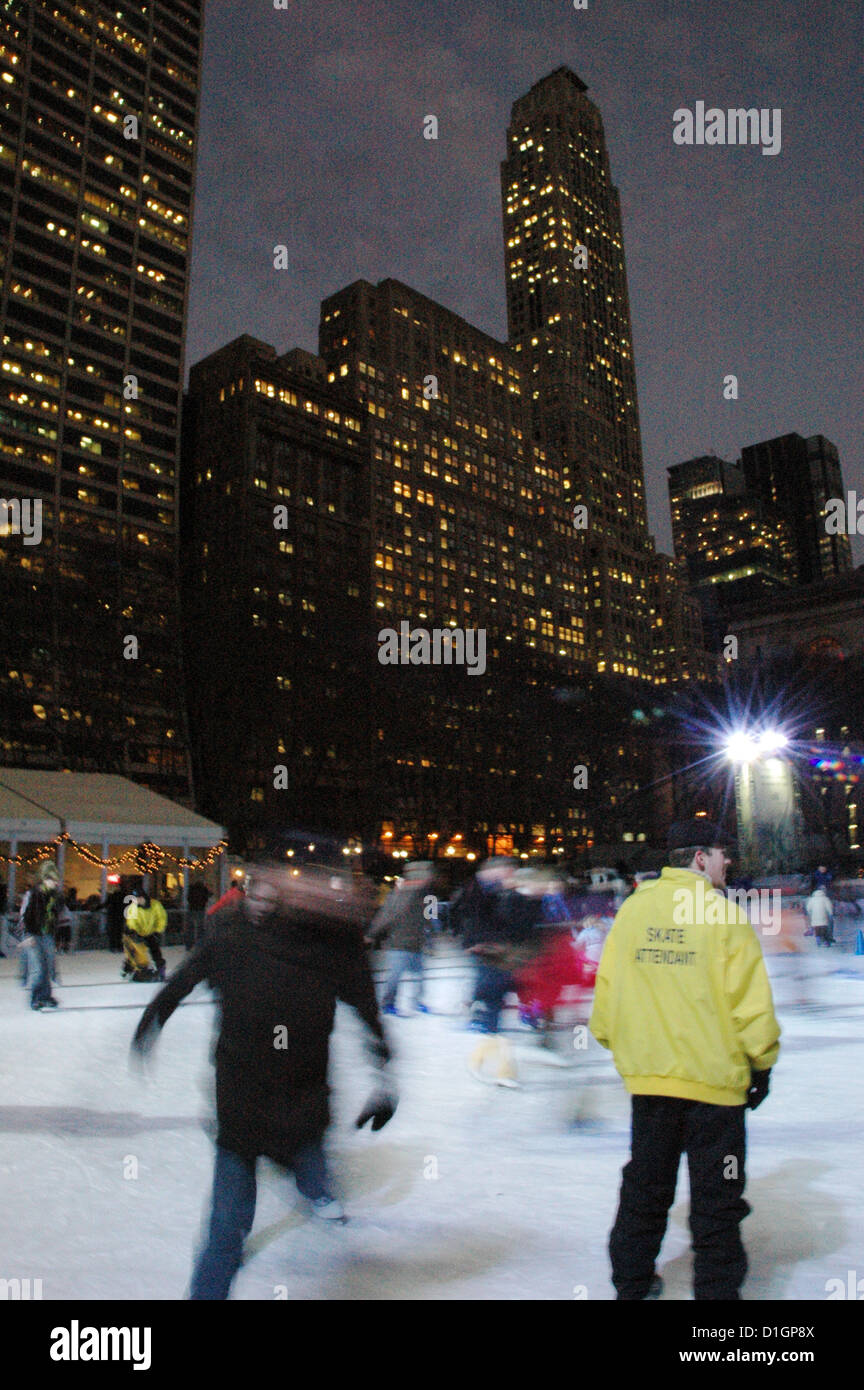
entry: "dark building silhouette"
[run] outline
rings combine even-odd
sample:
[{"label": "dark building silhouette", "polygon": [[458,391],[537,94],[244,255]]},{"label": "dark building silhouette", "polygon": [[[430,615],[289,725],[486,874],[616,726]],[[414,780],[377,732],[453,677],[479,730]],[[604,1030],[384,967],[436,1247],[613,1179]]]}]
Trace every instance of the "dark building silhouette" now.
[{"label": "dark building silhouette", "polygon": [[298,348],[279,357],[272,346],[245,335],[192,367],[184,420],[183,519],[183,582],[189,702],[197,793],[202,807],[218,808],[235,837],[250,841],[259,830],[276,825],[326,825],[347,832],[367,818],[363,799],[370,787],[369,675],[375,652],[370,594],[370,527],[368,422],[355,401],[326,384],[323,362]]},{"label": "dark building silhouette", "polygon": [[[190,684],[197,776],[204,809],[242,831],[315,812],[334,829],[378,836],[384,820],[395,843],[405,833],[432,854],[457,832],[480,844],[589,845],[622,814],[628,834],[638,813],[628,798],[651,777],[651,751],[631,706],[654,688],[705,677],[712,668],[702,643],[699,612],[675,560],[655,554],[646,524],[620,222],[599,129],[576,78],[562,69],[532,91],[531,109],[579,144],[564,173],[575,207],[581,202],[594,267],[554,299],[554,258],[540,266],[556,312],[589,316],[589,328],[552,334],[556,367],[538,367],[530,321],[521,333],[518,304],[511,305],[511,343],[501,342],[398,280],[355,281],[322,302],[318,357],[241,338],[193,367],[186,418],[184,520]],[[380,664],[378,635],[406,628],[484,634],[486,670],[470,676],[463,665]],[[591,761],[591,793],[574,796],[573,766]],[[508,271],[527,287],[537,278],[507,245]],[[319,615],[339,612],[351,583],[353,616],[344,629]],[[282,499],[287,507],[286,532],[273,534],[272,509]],[[285,760],[291,787],[273,786],[274,766]],[[587,497],[587,517],[577,525],[575,507]],[[590,139],[591,177],[580,162]],[[587,227],[589,203],[603,235]]]},{"label": "dark building silhouette", "polygon": [[818,434],[807,438],[791,433],[773,439],[760,442],[742,449],[742,464],[748,493],[776,510],[789,524],[793,546],[796,583],[807,584],[848,572],[852,567],[850,538],[844,533],[833,535],[825,531],[825,504],[829,498],[846,498],[837,448],[831,441]]},{"label": "dark building silhouette", "polygon": [[587,591],[585,640],[596,669],[652,681],[704,676],[695,652],[700,643],[698,610],[683,587],[675,602],[679,612],[688,611],[689,640],[670,663],[665,651],[662,676],[655,669],[655,640],[664,615],[651,611],[650,593],[660,585],[668,595],[679,581],[675,568],[658,560],[648,531],[632,335],[619,196],[612,179],[601,114],[586,95],[587,87],[569,68],[561,67],[540,81],[513,104],[507,135],[508,153],[501,170],[509,341],[522,366],[532,439],[543,446],[548,467],[558,475],[567,502],[588,507],[588,526],[576,533],[578,565]]},{"label": "dark building silhouette", "polygon": [[0,538],[4,601],[0,640],[0,760],[8,764],[120,771],[181,799],[190,795],[182,689],[176,574],[180,400],[188,281],[203,5],[199,0],[120,6],[58,0],[52,4],[5,4],[0,15],[0,149],[2,292],[2,385],[0,389],[0,498],[41,508],[41,540],[29,546],[13,529]]},{"label": "dark building silhouette", "polygon": [[732,606],[789,585],[795,581],[795,566],[790,524],[773,505],[747,493],[742,467],[708,454],[668,467],[668,479],[674,548],[701,603],[706,640],[713,650],[720,650],[729,627],[728,612]]}]

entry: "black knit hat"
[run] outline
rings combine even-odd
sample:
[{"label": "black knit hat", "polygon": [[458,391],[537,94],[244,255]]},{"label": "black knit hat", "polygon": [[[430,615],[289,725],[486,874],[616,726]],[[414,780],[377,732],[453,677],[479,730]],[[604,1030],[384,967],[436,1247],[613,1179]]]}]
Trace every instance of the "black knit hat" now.
[{"label": "black knit hat", "polygon": [[734,837],[717,824],[702,818],[695,818],[671,824],[667,836],[667,847],[669,852],[685,849],[705,849],[718,848],[734,850]]}]

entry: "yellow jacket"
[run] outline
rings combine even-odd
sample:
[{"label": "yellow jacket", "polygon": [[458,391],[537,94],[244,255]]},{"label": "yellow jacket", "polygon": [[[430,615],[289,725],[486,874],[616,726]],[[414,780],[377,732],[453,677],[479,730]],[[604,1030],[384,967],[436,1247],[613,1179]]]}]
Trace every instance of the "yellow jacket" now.
[{"label": "yellow jacket", "polygon": [[135,903],[130,904],[125,915],[126,930],[140,938],[145,938],[151,935],[164,933],[167,923],[167,915],[162,904],[155,900],[151,900],[151,906],[146,908],[139,904]]},{"label": "yellow jacket", "polygon": [[664,867],[660,879],[644,882],[622,906],[615,919],[599,965],[590,1029],[598,1042],[612,1050],[617,1069],[631,1094],[664,1095],[730,1106],[744,1104],[752,1070],[770,1069],[777,1059],[780,1032],[760,943],[743,910],[692,870]]}]

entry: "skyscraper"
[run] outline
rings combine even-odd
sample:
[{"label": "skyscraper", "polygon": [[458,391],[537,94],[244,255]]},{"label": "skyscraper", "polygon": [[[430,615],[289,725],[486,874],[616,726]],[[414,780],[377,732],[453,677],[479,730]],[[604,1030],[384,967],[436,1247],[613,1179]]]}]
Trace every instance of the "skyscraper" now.
[{"label": "skyscraper", "polygon": [[710,455],[688,460],[668,468],[674,546],[676,557],[686,564],[691,584],[704,590],[705,586],[718,586],[731,602],[795,582],[794,556],[789,525],[772,503],[747,492],[741,467]]},{"label": "skyscraper", "polygon": [[519,364],[507,347],[447,309],[397,281],[387,279],[375,286],[359,280],[322,303],[319,343],[332,382],[349,390],[369,414],[372,435],[373,531],[376,552],[375,603],[380,619],[426,621],[488,628],[492,645],[514,642],[531,651],[579,665],[585,661],[585,598],[572,541],[572,526],[557,473],[549,469],[542,446],[529,440]]},{"label": "skyscraper", "polygon": [[827,534],[825,523],[825,504],[829,498],[845,498],[844,483],[837,448],[830,440],[819,434],[806,438],[791,433],[746,447],[742,451],[742,461],[748,492],[773,506],[787,520],[792,535],[797,583],[807,584],[848,572],[852,567],[850,538],[847,534]]},{"label": "skyscraper", "polygon": [[509,342],[520,361],[530,399],[532,438],[543,445],[550,467],[559,472],[567,502],[587,507],[587,526],[578,534],[584,575],[590,587],[587,641],[599,669],[652,680],[655,631],[648,597],[658,569],[652,541],[648,533],[630,315],[619,196],[612,180],[601,115],[585,94],[587,87],[569,68],[561,67],[540,81],[513,104],[507,135],[508,154],[501,167]]},{"label": "skyscraper", "polygon": [[708,647],[720,652],[729,629],[729,611],[732,605],[764,595],[794,582],[795,568],[791,532],[786,520],[771,503],[747,492],[742,467],[709,454],[668,467],[668,482],[675,553],[701,603],[704,633]]},{"label": "skyscraper", "polygon": [[0,16],[0,152],[2,288],[2,375],[0,389],[0,497],[41,507],[41,540],[31,545],[13,531],[0,538],[4,601],[0,662],[0,761],[121,771],[180,797],[189,791],[176,590],[178,428],[182,377],[202,35],[202,0],[149,0],[119,7],[94,0],[7,0]]},{"label": "skyscraper", "polygon": [[375,655],[370,583],[368,418],[344,392],[327,384],[323,361],[299,348],[278,357],[273,346],[245,335],[193,365],[185,410],[182,510],[184,616],[196,792],[202,807],[217,808],[233,834],[250,843],[263,826],[324,823],[344,833],[363,824],[363,790],[370,782],[369,692]]}]

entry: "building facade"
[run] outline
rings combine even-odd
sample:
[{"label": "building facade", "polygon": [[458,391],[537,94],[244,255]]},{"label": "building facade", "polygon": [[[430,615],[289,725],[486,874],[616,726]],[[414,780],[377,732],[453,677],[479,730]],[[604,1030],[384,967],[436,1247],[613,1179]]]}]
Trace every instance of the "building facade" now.
[{"label": "building facade", "polygon": [[2,366],[0,393],[0,498],[40,518],[39,540],[7,524],[0,542],[5,607],[0,648],[0,761],[17,765],[119,771],[183,800],[191,794],[183,704],[177,579],[179,425],[202,40],[203,0],[152,1],[119,9],[97,0],[51,0],[51,4],[9,0],[0,13],[0,182],[4,191],[0,219]]},{"label": "building facade", "polygon": [[326,383],[323,361],[300,349],[278,356],[272,346],[245,335],[192,367],[184,420],[183,503],[183,586],[189,704],[197,792],[201,807],[219,808],[235,837],[250,843],[262,827],[323,824],[347,832],[364,824],[371,775],[370,662],[375,650],[372,631],[368,422],[352,399]]},{"label": "building facade", "polygon": [[825,522],[826,501],[831,498],[846,498],[838,451],[832,442],[819,434],[804,438],[795,432],[742,448],[742,464],[748,493],[776,511],[788,523],[793,548],[795,583],[808,584],[848,572],[852,567],[850,538],[846,533],[827,534]]},{"label": "building facade", "polygon": [[[476,846],[591,847],[620,804],[651,779],[651,756],[631,708],[635,694],[710,676],[698,609],[676,561],[656,554],[647,527],[620,217],[598,115],[574,74],[561,69],[515,106],[504,179],[509,342],[500,341],[398,280],[355,281],[322,301],[317,357],[242,338],[192,368],[184,460],[184,511],[189,527],[187,586],[197,768],[203,810],[231,824],[227,799],[239,773],[259,799],[260,823],[330,805],[330,824],[375,834],[383,819],[395,844],[407,833],[428,850],[471,836]],[[273,693],[278,680],[303,686],[315,648],[322,654],[314,689],[338,680],[353,691],[359,714],[334,703],[330,729],[347,717],[353,753],[339,729],[330,737],[337,795],[311,776],[306,803],[267,786],[282,752],[290,770],[298,750],[321,772],[323,754],[312,739],[293,741],[309,710]],[[551,206],[563,216],[565,189],[573,234],[554,247],[545,236],[527,253],[510,221],[513,180],[521,184],[524,149],[547,125],[560,167]],[[483,670],[447,663],[379,662],[381,633],[409,630],[483,634]],[[314,601],[315,572],[355,587],[355,643],[346,645],[296,607]],[[590,271],[555,275],[578,238],[587,237]],[[526,167],[527,220],[540,221],[539,171]],[[279,540],[266,516],[283,499],[289,529]],[[315,526],[330,508],[333,486],[338,545]],[[290,577],[289,550],[305,556],[300,576]],[[252,676],[236,691],[235,661]],[[216,687],[206,682],[221,662],[227,673]],[[352,500],[337,478],[354,477]],[[352,792],[365,779],[370,801]]]},{"label": "building facade", "polygon": [[[656,627],[651,618],[650,590],[658,586],[657,559],[648,530],[631,323],[619,196],[612,179],[601,116],[578,75],[563,66],[540,81],[513,104],[501,177],[509,342],[521,363],[533,441],[542,445],[548,466],[560,476],[562,492],[571,506],[587,508],[587,524],[576,535],[580,567],[588,586],[586,639],[596,670],[653,682]],[[675,676],[689,679],[694,657]]]},{"label": "building facade", "polygon": [[667,469],[674,550],[701,605],[705,639],[712,651],[721,651],[729,629],[728,610],[734,604],[771,593],[795,581],[795,555],[789,523],[773,506],[747,493],[742,467],[709,454],[671,466]]}]

